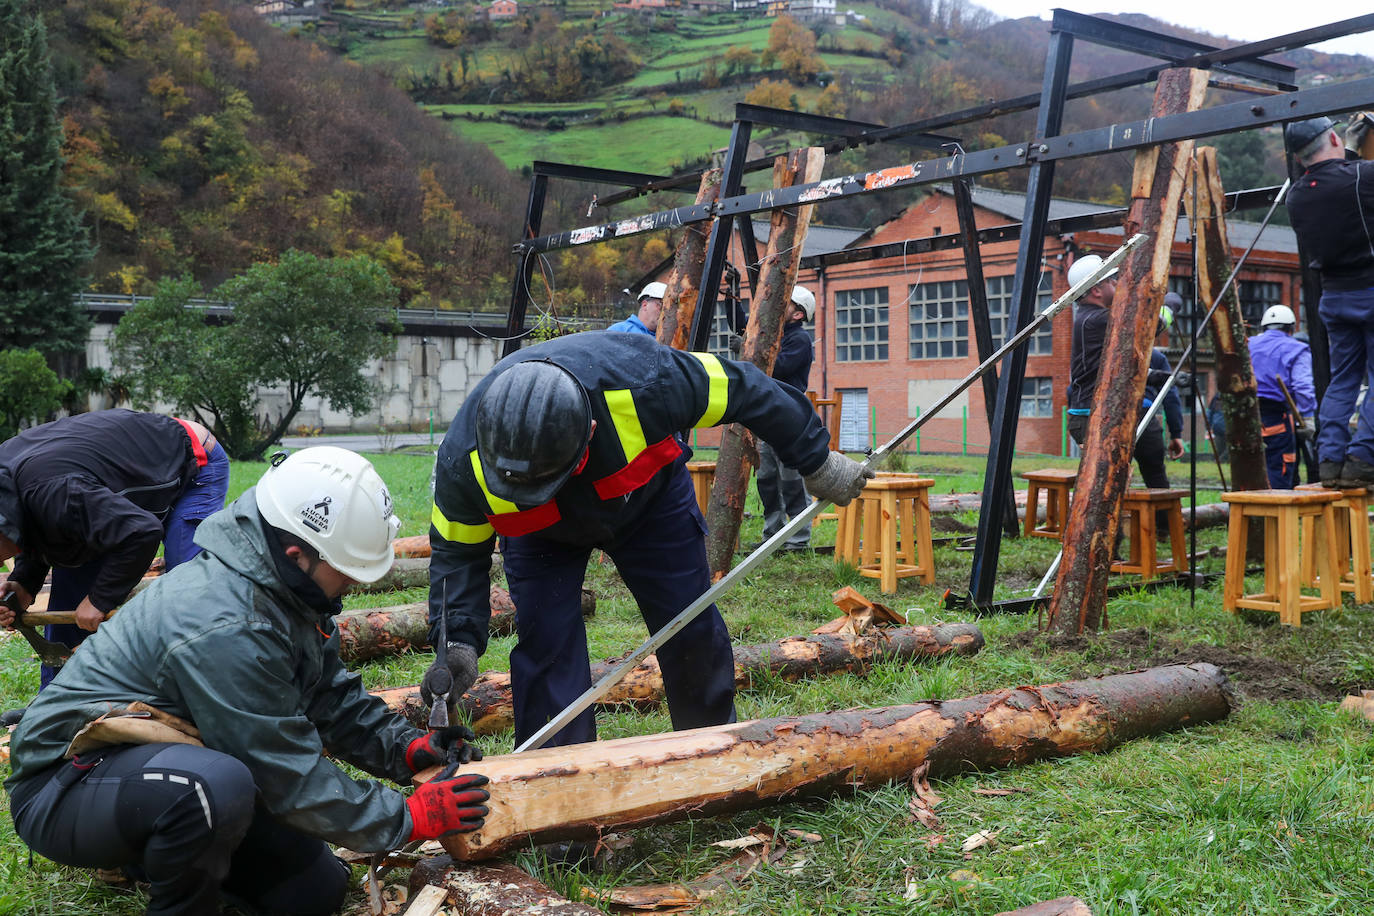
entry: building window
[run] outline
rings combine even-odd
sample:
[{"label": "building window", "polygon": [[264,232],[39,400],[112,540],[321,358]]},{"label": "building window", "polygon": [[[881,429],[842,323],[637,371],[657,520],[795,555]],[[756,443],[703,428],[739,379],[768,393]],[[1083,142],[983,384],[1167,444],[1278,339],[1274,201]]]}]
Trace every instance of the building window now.
[{"label": "building window", "polygon": [[835,340],[837,362],[878,361],[888,360],[888,290],[884,287],[841,291],[836,293]]},{"label": "building window", "polygon": [[912,285],[909,294],[909,318],[910,328],[909,357],[913,359],[933,359],[966,357],[968,353],[968,289],[966,280],[953,280]]},{"label": "building window", "polygon": [[725,310],[728,306],[728,301],[723,309],[719,304],[713,316],[712,326],[707,348],[709,352],[719,357],[734,359],[739,359],[739,352],[732,352],[730,348],[731,336],[731,331]]},{"label": "building window", "polygon": [[868,391],[865,387],[853,389],[840,389],[840,426],[838,440],[838,446],[841,451],[864,451],[870,447]]},{"label": "building window", "polygon": [[[1015,278],[1012,274],[987,278],[985,282],[990,324],[994,348],[1002,346],[1007,336],[1005,331],[1010,325],[1013,312],[1012,293]],[[1034,333],[1026,344],[1026,352],[1030,355],[1047,355],[1052,353],[1053,328],[1048,321]],[[1043,313],[1053,301],[1051,274],[1047,270],[1041,274],[1037,293],[1036,314]]]},{"label": "building window", "polygon": [[1241,304],[1242,314],[1247,325],[1257,330],[1263,314],[1270,306],[1283,303],[1283,286],[1279,282],[1240,281],[1238,294]]},{"label": "building window", "polygon": [[1033,377],[1022,379],[1022,395],[1019,416],[1025,418],[1046,418],[1053,417],[1053,388],[1052,379],[1047,377]]}]

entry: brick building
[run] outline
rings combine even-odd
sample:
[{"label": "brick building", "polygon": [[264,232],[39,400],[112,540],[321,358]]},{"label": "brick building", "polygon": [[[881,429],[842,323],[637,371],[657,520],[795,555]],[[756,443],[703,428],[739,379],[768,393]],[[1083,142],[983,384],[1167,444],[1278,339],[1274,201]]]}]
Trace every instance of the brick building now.
[{"label": "brick building", "polygon": [[[887,441],[977,366],[962,249],[953,249],[803,270],[798,279],[816,293],[816,357],[809,386],[823,398],[842,393],[841,448],[857,450]],[[1030,340],[1018,434],[1018,450],[1057,455],[1069,448],[1064,423],[1072,331],[1072,316],[1066,310]],[[813,225],[807,235],[804,256],[958,232],[954,199],[947,190],[939,189],[889,222],[865,231]],[[1280,301],[1299,309],[1300,274],[1293,232],[1286,226],[1270,225],[1241,273],[1238,289],[1246,319],[1254,326],[1265,307]],[[974,385],[919,432],[921,452],[985,454],[988,446],[988,421],[980,385]],[[1044,249],[1038,303],[1042,309],[1066,290],[1065,271],[1080,253],[1108,253],[1121,243],[1120,228],[1047,237]],[[1018,241],[984,243],[981,250],[994,345],[1000,345],[1009,316]],[[1025,195],[974,188],[975,219],[980,230],[1020,221]],[[1187,219],[1179,218],[1169,286],[1191,304],[1192,257]],[[1229,240],[1237,259],[1255,236],[1259,224],[1228,219]],[[1109,207],[1057,199],[1050,206],[1050,220],[1101,212]],[[724,353],[728,334],[723,317],[718,316],[711,348]],[[1176,331],[1170,355],[1177,360],[1187,339]],[[767,222],[754,223],[761,252],[768,236]],[[745,264],[737,238],[729,260],[736,266]],[[1200,376],[1210,367],[1210,353],[1204,346],[1199,358]],[[1213,387],[1209,377],[1198,384],[1205,402]],[[714,442],[703,433],[701,444]]]}]

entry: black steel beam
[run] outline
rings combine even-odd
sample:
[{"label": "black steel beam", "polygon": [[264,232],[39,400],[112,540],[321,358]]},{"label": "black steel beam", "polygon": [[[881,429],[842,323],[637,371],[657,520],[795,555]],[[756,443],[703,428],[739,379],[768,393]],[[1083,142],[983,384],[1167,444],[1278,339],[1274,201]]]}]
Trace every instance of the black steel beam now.
[{"label": "black steel beam", "polygon": [[663,176],[545,161],[535,161],[532,166],[532,174],[555,178],[591,183],[619,185],[629,187],[640,187],[650,184],[670,180],[669,176]]},{"label": "black steel beam", "polygon": [[753,227],[752,217],[745,215],[736,218],[741,248],[745,261],[745,266],[751,301],[756,298],[761,269],[760,255]]},{"label": "black steel beam", "polygon": [[[1056,8],[1053,12],[1051,30],[1068,32],[1078,38],[1098,44],[1148,56],[1158,57],[1179,65],[1187,65],[1190,59],[1221,50],[1212,46],[1127,25],[1098,17]],[[1296,89],[1294,67],[1259,59],[1244,59],[1212,62],[1210,68],[1289,89]]]},{"label": "black steel beam", "polygon": [[[502,350],[502,357],[515,353],[520,347],[530,295],[529,286],[537,253],[527,248],[522,250],[513,283]],[[522,230],[523,237],[527,239],[537,236],[541,228],[549,177],[535,173],[531,179],[525,220]]]},{"label": "black steel beam", "polygon": [[714,205],[686,206],[594,226],[581,227],[529,240],[522,246],[536,250],[553,250],[706,220],[715,216],[768,211],[803,203],[815,203],[877,191],[911,187],[1025,167],[1035,163],[1083,158],[1106,152],[1128,151],[1165,142],[1219,135],[1294,120],[1374,106],[1374,76],[1348,82],[1281,94],[1259,101],[1249,100],[1162,117],[1134,120],[1060,136],[1046,136],[1037,141],[960,154],[805,184],[723,198]]},{"label": "black steel beam", "polygon": [[[962,233],[950,233],[941,235],[831,252],[805,257],[800,263],[800,269],[823,269],[834,265],[856,263],[882,258],[904,256],[958,248],[964,244]],[[1095,213],[1063,218],[1046,222],[1046,235],[1054,235],[1107,228],[1119,228],[1128,212],[1127,208],[1114,208]],[[1273,202],[1280,186],[1231,192],[1225,195],[1227,212],[1266,208]],[[978,245],[1020,239],[1021,223],[1010,223],[976,231],[976,241]]]},{"label": "black steel beam", "polygon": [[[705,351],[708,347],[720,282],[730,243],[733,219],[722,215],[713,221],[699,285],[698,300],[693,317],[689,342],[691,351]],[[734,123],[723,169],[720,198],[734,197],[740,192],[752,127],[751,121],[737,119]]]},{"label": "black steel beam", "polygon": [[[735,119],[748,121],[755,126],[766,126],[793,131],[828,134],[853,139],[862,139],[887,129],[882,125],[752,105],[738,102],[735,108]],[[906,141],[918,146],[938,151],[961,138],[918,132],[905,137]],[[765,157],[757,161],[772,161]]]},{"label": "black steel beam", "polygon": [[[994,350],[980,248],[977,239],[976,220],[970,185],[966,179],[956,179],[953,183],[953,193],[963,246],[968,294],[969,318],[973,328],[977,356],[980,364],[986,360]],[[995,435],[993,420],[995,414],[997,390],[997,372],[995,368],[983,375],[981,379],[990,436]],[[1004,504],[1003,519],[1003,532],[1014,538],[1019,534],[1018,519],[1013,493],[1009,490]]]},{"label": "black steel beam", "polygon": [[[1001,532],[997,525],[998,507],[1002,506],[1011,491],[1011,467],[1018,427],[1023,382],[1028,355],[1026,347],[1019,347],[1004,357],[1001,367],[983,490],[987,505],[995,510],[980,514],[970,578],[970,592],[978,602],[989,602],[994,589],[1001,544]],[[1040,277],[1044,237],[1056,163],[1049,159],[1031,164],[1011,300],[1015,309],[1009,314],[1006,335],[1008,340],[1033,319]],[[1061,31],[1052,33],[1036,130],[1037,137],[1052,138],[1061,128],[1065,92],[1074,39],[1071,33]]]}]

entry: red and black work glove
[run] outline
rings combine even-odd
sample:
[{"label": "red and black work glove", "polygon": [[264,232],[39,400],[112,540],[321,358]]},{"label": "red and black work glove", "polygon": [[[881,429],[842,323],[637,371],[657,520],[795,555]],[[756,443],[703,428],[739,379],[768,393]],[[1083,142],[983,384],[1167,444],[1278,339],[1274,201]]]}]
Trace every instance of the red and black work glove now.
[{"label": "red and black work glove", "polygon": [[482,752],[476,747],[468,743],[476,737],[470,729],[462,725],[453,725],[433,730],[412,740],[407,746],[404,759],[412,772],[417,773],[434,766],[450,763],[466,763],[482,759]]},{"label": "red and black work glove", "polygon": [[482,828],[488,809],[484,803],[489,800],[489,792],[479,787],[489,783],[488,777],[474,773],[456,775],[458,765],[454,763],[433,780],[419,787],[406,802],[414,826],[409,841],[420,841],[438,838],[452,833],[473,831]]}]

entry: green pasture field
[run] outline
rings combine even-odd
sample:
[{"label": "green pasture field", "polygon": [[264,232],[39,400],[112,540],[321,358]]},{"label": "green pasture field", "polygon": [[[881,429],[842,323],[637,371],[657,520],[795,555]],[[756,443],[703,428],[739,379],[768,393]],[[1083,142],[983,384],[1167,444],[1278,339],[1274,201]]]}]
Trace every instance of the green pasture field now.
[{"label": "green pasture field", "polygon": [[639,119],[628,124],[574,125],[559,131],[529,130],[505,123],[458,120],[447,122],[454,131],[464,137],[485,144],[510,168],[519,168],[537,160],[572,162],[587,166],[657,173],[725,146],[729,139],[729,129],[689,119],[663,115]]},{"label": "green pasture field", "polygon": [[[604,872],[551,866],[531,850],[516,859],[566,896],[618,886],[692,881],[733,854],[711,843],[740,837],[758,823],[817,834],[819,843],[794,842],[785,856],[712,897],[698,912],[795,916],[806,914],[993,914],[1072,893],[1098,914],[1354,914],[1374,911],[1374,747],[1370,724],[1336,710],[1339,696],[1374,686],[1374,606],[1309,614],[1301,630],[1277,626],[1264,616],[1223,612],[1218,579],[1190,596],[1186,588],[1132,592],[1111,601],[1106,631],[1067,643],[1038,634],[1035,614],[991,615],[977,620],[987,644],[979,655],[930,664],[882,663],[867,672],[791,682],[768,678],[737,696],[740,720],[962,697],[1009,687],[1097,676],[1172,662],[1213,661],[1229,671],[1241,702],[1228,720],[1134,741],[1108,752],[933,780],[940,826],[932,831],[909,817],[909,784],[634,831]],[[736,644],[753,644],[805,633],[836,616],[831,594],[846,584],[924,624],[969,620],[967,614],[943,609],[942,592],[967,588],[971,554],[950,540],[935,547],[936,583],[926,587],[906,578],[892,596],[825,553],[774,555],[718,602]],[[0,913],[133,915],[143,911],[143,894],[104,887],[89,872],[29,858],[6,817],[0,817]],[[647,635],[614,565],[593,559],[586,578],[599,603],[587,629],[594,659],[625,654]],[[431,454],[389,454],[373,458],[393,492],[406,535],[426,530]],[[1058,549],[1053,540],[1005,540],[998,570],[997,598],[1025,597]],[[938,493],[981,489],[982,459],[905,453],[889,466],[934,477]],[[0,708],[25,703],[36,690],[37,669],[22,639],[0,639]],[[414,684],[433,656],[417,653],[359,666],[368,687]],[[663,710],[601,713],[602,738],[656,733],[671,727]],[[424,597],[418,588],[404,593],[349,596],[348,607],[384,606]],[[977,514],[937,515],[936,536],[970,534]],[[483,670],[506,670],[514,637],[501,637],[481,660]],[[232,471],[231,496],[251,485],[265,465],[238,463]],[[757,499],[751,496],[741,542],[757,541],[761,527]],[[1203,501],[1214,501],[1220,486],[1215,471],[1199,466]],[[1024,455],[1012,470],[1072,465],[1071,461]],[[964,855],[962,839],[984,830],[997,834],[994,843]],[[507,732],[481,739],[488,755],[512,750]],[[1225,544],[1224,529],[1200,530],[1199,548]],[[816,528],[817,545],[833,543],[833,521]],[[367,911],[361,888],[348,901],[351,916]],[[1186,486],[1187,467],[1171,463],[1171,479]],[[1199,570],[1220,573],[1223,560],[1208,557]]]}]

